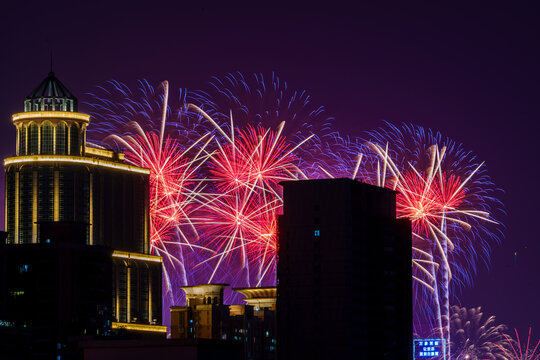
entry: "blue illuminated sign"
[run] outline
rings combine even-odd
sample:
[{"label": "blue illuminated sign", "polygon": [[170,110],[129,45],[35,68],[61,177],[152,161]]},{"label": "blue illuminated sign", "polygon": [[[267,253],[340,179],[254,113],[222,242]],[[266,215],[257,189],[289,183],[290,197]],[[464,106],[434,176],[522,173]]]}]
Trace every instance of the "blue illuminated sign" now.
[{"label": "blue illuminated sign", "polygon": [[414,360],[434,359],[441,360],[446,360],[445,353],[446,348],[445,345],[445,339],[413,339],[413,348]]}]

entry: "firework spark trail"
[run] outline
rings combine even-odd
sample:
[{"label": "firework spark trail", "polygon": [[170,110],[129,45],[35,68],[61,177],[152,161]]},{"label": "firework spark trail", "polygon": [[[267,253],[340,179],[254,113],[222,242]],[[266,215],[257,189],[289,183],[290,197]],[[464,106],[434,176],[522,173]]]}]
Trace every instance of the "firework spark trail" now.
[{"label": "firework spark trail", "polygon": [[497,343],[493,343],[493,345],[500,349],[504,354],[508,357],[507,360],[536,360],[540,358],[540,352],[538,353],[536,352],[540,345],[540,339],[532,349],[531,336],[532,328],[529,328],[527,343],[525,350],[523,351],[519,335],[517,329],[514,329],[516,336],[516,340],[512,339],[506,334],[504,334],[507,341],[510,345],[510,349],[507,347],[503,347]]}]

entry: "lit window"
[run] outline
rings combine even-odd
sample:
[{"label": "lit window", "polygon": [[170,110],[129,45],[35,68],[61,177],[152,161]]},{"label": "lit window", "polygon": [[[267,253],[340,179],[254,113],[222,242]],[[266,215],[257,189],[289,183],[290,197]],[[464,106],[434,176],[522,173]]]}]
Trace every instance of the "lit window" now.
[{"label": "lit window", "polygon": [[320,230],[315,230],[314,232],[314,236],[320,236]]}]

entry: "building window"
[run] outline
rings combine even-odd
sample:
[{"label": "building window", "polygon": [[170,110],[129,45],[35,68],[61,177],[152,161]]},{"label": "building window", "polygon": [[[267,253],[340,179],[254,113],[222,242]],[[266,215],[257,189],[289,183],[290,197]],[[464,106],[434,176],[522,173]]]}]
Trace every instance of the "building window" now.
[{"label": "building window", "polygon": [[318,237],[319,235],[320,237],[320,230],[315,230],[314,232],[314,236]]},{"label": "building window", "polygon": [[67,127],[65,123],[63,122],[59,122],[56,126],[56,154],[61,154],[59,155],[67,154]]},{"label": "building window", "polygon": [[19,151],[19,155],[26,155],[26,149],[27,131],[26,126],[22,125],[20,130],[19,143],[20,148]]},{"label": "building window", "polygon": [[80,145],[79,132],[79,128],[76,124],[72,124],[70,128],[70,155],[79,155],[80,153]]},{"label": "building window", "polygon": [[39,129],[36,123],[31,123],[29,127],[29,154],[32,155],[37,155],[38,153],[38,135]]},{"label": "building window", "polygon": [[48,121],[46,121],[42,124],[41,129],[42,133],[41,140],[41,154],[53,154],[53,130],[54,130],[52,125],[53,124]]}]

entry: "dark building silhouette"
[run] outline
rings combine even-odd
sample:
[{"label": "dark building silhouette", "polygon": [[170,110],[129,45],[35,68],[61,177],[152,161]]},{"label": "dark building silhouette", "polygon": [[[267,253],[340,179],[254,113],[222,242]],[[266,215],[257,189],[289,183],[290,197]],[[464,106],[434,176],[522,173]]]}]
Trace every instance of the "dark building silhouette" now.
[{"label": "dark building silhouette", "polygon": [[0,266],[0,321],[10,326],[27,328],[32,340],[32,356],[36,355],[36,342],[49,342],[62,349],[70,337],[132,332],[138,334],[151,333],[166,334],[166,328],[161,325],[162,258],[150,254],[149,233],[149,170],[124,163],[124,154],[89,146],[86,141],[86,129],[90,123],[90,116],[78,112],[77,100],[52,72],[24,101],[24,112],[12,115],[17,135],[16,155],[4,159],[5,175],[5,226],[8,236],[0,248],[0,255],[5,259]]},{"label": "dark building silhouette", "polygon": [[134,340],[114,340],[85,342],[81,342],[81,354],[84,360],[116,360],[120,359],[139,360],[157,359],[206,360],[238,360],[242,359],[242,344],[239,342],[232,342],[223,340],[195,339],[138,339]]},{"label": "dark building silhouette", "polygon": [[411,230],[410,222],[396,218],[396,193],[390,190],[347,179],[329,179],[323,180],[289,181],[282,182],[284,193],[284,211],[279,220],[279,259],[277,269],[278,290],[277,299],[278,343],[278,359],[410,359],[412,338]]},{"label": "dark building silhouette", "polygon": [[[63,354],[62,348],[69,347],[70,336],[108,335],[112,319],[111,304],[112,250],[107,247],[86,245],[78,236],[85,231],[85,224],[71,223],[62,225],[62,232],[60,237],[51,236],[51,232],[36,244],[0,245],[0,270],[3,275],[0,280],[2,312],[2,318],[11,323],[12,327],[25,328],[29,333],[26,352],[34,358],[50,358],[52,354]],[[25,351],[24,347],[11,350],[19,354]]]}]

